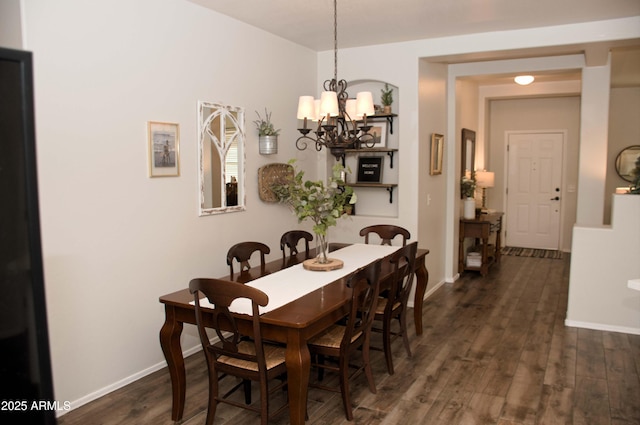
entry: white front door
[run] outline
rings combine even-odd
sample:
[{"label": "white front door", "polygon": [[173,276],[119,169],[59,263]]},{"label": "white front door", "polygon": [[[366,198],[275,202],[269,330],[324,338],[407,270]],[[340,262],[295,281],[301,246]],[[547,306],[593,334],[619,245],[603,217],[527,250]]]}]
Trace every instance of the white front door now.
[{"label": "white front door", "polygon": [[560,132],[540,132],[538,133],[513,133],[508,135],[507,191],[506,246],[543,249],[559,249],[562,168],[564,135]]}]

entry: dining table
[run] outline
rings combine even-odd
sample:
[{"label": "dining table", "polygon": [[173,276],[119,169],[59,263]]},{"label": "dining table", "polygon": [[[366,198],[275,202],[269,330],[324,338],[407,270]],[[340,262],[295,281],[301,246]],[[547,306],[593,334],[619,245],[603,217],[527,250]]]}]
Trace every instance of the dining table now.
[{"label": "dining table", "polygon": [[[293,289],[271,295],[265,311],[261,310],[260,320],[263,339],[286,344],[285,359],[287,369],[290,424],[300,425],[305,423],[307,394],[310,372],[310,357],[307,341],[347,315],[352,291],[345,284],[354,270],[347,267],[352,261],[345,261],[345,268],[342,272],[306,271],[308,278],[300,280],[298,268],[302,269],[302,263],[306,258],[306,253],[302,252],[285,260],[275,260],[239,273],[225,276],[220,279],[239,282],[258,287],[269,287],[269,282],[281,282]],[[172,421],[182,420],[185,405],[186,383],[185,364],[180,340],[184,324],[196,324],[193,295],[185,288],[158,298],[165,308],[165,321],[160,331],[160,344],[167,363],[172,385]],[[429,249],[418,249],[416,256],[416,285],[414,303],[414,314],[416,334],[422,334],[422,304],[428,281],[428,272],[424,261]],[[391,247],[377,250],[367,262],[381,261],[381,288],[383,282],[389,282],[394,273],[389,259],[395,250]],[[356,244],[340,244],[345,251],[338,250],[331,255],[337,258],[373,251],[372,245]],[[239,330],[248,335],[252,334],[250,316],[240,313],[235,313]],[[317,281],[308,290],[299,289],[307,282]],[[206,307],[202,318],[207,321]]]}]

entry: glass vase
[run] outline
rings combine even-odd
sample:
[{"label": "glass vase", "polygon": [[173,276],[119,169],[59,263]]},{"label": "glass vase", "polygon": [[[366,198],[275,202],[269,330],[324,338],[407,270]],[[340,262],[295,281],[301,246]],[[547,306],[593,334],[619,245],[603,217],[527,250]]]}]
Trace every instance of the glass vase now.
[{"label": "glass vase", "polygon": [[325,264],[329,263],[328,252],[329,252],[328,245],[328,237],[325,235],[315,234],[316,248],[316,263],[321,264]]}]

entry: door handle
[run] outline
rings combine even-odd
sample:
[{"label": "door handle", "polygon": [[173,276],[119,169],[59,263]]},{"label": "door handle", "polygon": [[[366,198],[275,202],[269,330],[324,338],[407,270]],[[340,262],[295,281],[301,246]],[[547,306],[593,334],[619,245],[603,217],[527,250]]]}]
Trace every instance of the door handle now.
[{"label": "door handle", "polygon": [[555,201],[559,201],[560,199],[560,197],[558,196],[555,197],[550,199],[550,200]]}]

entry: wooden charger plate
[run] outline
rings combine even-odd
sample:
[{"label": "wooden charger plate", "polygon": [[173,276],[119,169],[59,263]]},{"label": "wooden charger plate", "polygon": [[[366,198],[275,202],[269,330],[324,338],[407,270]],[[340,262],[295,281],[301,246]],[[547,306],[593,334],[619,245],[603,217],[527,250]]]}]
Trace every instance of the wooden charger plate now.
[{"label": "wooden charger plate", "polygon": [[315,271],[327,271],[336,270],[342,268],[344,265],[343,261],[338,259],[328,258],[329,263],[318,263],[315,258],[311,259],[303,261],[303,266],[306,270]]}]

